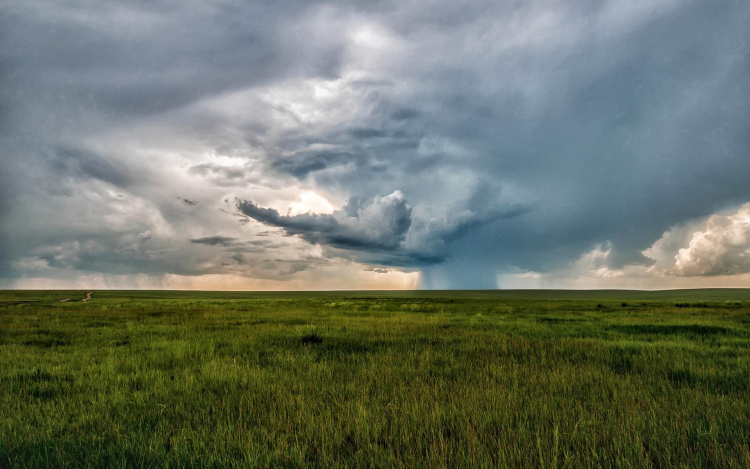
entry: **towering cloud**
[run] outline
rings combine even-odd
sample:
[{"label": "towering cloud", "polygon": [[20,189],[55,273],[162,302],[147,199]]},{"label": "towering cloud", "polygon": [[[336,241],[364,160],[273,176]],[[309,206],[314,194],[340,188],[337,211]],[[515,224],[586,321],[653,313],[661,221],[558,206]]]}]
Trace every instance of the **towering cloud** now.
[{"label": "towering cloud", "polygon": [[750,204],[746,204],[735,214],[727,216],[721,215],[711,216],[706,223],[704,230],[695,232],[688,246],[680,250],[675,258],[674,272],[679,275],[688,276],[711,275],[728,275],[750,273]]}]

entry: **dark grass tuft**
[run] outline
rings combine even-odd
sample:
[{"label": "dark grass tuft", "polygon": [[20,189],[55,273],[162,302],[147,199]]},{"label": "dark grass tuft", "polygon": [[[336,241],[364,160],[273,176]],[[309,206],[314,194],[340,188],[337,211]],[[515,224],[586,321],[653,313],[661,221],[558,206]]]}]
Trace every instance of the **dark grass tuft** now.
[{"label": "dark grass tuft", "polygon": [[724,327],[701,325],[698,324],[676,325],[637,324],[639,325],[614,325],[609,327],[610,330],[614,330],[622,333],[634,335],[683,335],[706,336],[713,336],[717,335],[734,336],[738,334],[735,330]]},{"label": "dark grass tuft", "polygon": [[319,335],[316,333],[311,333],[309,334],[303,335],[300,340],[301,343],[305,345],[310,345],[319,344],[323,342],[323,338]]}]

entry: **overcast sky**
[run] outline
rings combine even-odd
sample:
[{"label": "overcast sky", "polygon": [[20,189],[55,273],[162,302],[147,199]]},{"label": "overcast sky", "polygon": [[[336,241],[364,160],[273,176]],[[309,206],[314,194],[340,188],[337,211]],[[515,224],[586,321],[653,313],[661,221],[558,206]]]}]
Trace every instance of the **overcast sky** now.
[{"label": "overcast sky", "polygon": [[354,2],[274,1],[111,1],[9,0],[0,5],[0,288],[384,289],[389,288],[658,288],[750,285],[750,3],[745,0],[521,1],[370,1]]}]

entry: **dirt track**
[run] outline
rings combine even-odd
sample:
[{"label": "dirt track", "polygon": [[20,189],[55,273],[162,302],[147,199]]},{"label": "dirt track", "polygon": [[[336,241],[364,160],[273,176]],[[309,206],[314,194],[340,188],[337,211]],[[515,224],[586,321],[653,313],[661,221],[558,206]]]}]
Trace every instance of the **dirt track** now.
[{"label": "dirt track", "polygon": [[[93,292],[89,291],[88,293],[87,291],[85,298],[84,298],[79,301],[84,302],[85,302],[91,299]],[[66,298],[58,300],[58,302],[66,302],[70,301],[70,298]]]}]

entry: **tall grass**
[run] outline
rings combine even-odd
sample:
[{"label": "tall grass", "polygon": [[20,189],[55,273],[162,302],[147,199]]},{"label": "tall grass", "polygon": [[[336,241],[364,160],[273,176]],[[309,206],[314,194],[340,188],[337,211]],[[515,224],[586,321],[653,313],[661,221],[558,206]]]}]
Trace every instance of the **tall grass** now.
[{"label": "tall grass", "polygon": [[49,299],[0,304],[0,467],[539,467],[750,467],[750,303],[713,297],[693,307],[689,301],[629,300],[607,296],[568,300],[421,296],[388,298],[384,296],[295,294],[227,299],[215,294],[150,293],[148,298],[129,292],[95,293],[92,301],[59,303]]}]

